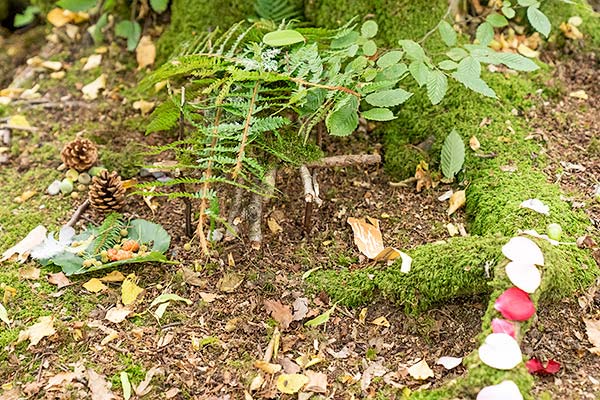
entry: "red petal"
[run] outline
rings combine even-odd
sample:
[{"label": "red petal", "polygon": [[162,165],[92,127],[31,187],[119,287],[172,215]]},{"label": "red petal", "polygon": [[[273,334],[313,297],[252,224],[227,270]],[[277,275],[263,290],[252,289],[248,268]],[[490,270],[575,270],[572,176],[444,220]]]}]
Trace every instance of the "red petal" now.
[{"label": "red petal", "polygon": [[512,322],[499,318],[495,318],[491,321],[491,325],[493,333],[505,333],[516,339],[515,328]]},{"label": "red petal", "polygon": [[542,365],[541,361],[536,358],[531,358],[533,359],[528,360],[525,364],[526,367],[531,374],[538,373],[544,370],[543,363]]},{"label": "red petal", "polygon": [[545,368],[545,372],[549,374],[554,374],[558,372],[560,370],[561,364],[552,359],[551,358],[548,362],[546,367]]},{"label": "red petal", "polygon": [[520,289],[515,287],[514,287],[508,289],[497,298],[494,306],[496,310],[500,312],[504,318],[515,321],[524,321],[529,319],[535,312],[535,307],[527,293]]}]

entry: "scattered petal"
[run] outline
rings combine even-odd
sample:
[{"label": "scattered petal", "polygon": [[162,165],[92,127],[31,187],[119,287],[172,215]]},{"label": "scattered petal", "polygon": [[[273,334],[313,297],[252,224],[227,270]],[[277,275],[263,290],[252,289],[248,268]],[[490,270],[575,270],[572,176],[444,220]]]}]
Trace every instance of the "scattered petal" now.
[{"label": "scattered petal", "polygon": [[436,362],[436,364],[441,365],[446,369],[449,370],[455,368],[461,364],[463,359],[461,358],[463,357],[459,357],[441,356]]},{"label": "scattered petal", "polygon": [[531,374],[548,375],[555,374],[560,370],[561,364],[551,359],[547,363],[545,367],[541,361],[534,357],[526,362],[525,364],[528,370]]},{"label": "scattered petal", "polygon": [[499,384],[485,387],[481,390],[477,396],[476,400],[523,400],[523,397],[519,390],[518,386],[514,382],[510,380],[505,380]]},{"label": "scattered petal", "polygon": [[479,347],[478,354],[482,362],[491,367],[502,370],[510,370],[517,366],[522,360],[522,354],[518,344],[514,338],[504,333],[493,333],[487,336],[483,344]]},{"label": "scattered petal", "polygon": [[521,208],[527,208],[532,210],[541,214],[548,215],[550,214],[550,210],[549,206],[545,205],[541,200],[537,199],[530,199],[523,201],[520,205]]},{"label": "scattered petal", "polygon": [[541,274],[536,265],[519,263],[520,262],[511,261],[506,266],[506,274],[513,285],[527,293],[534,293],[539,287],[541,283]]},{"label": "scattered petal", "polygon": [[516,332],[514,324],[512,322],[499,318],[495,318],[491,321],[491,325],[493,333],[504,333],[516,339]]},{"label": "scattered petal", "polygon": [[509,260],[519,262],[525,264],[532,264],[540,266],[544,266],[544,257],[542,252],[538,245],[530,239],[522,237],[513,237],[508,243],[502,247],[502,252]]},{"label": "scattered petal", "polygon": [[495,302],[494,308],[501,313],[504,318],[515,321],[524,321],[529,319],[536,311],[535,307],[527,293],[520,289],[515,287],[513,287],[508,289],[497,298]]}]

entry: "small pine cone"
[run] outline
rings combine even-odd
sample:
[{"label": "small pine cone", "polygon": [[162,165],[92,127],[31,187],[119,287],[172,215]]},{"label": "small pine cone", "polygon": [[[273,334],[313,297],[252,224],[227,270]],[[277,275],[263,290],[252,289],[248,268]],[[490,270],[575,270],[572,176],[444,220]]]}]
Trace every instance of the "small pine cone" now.
[{"label": "small pine cone", "polygon": [[61,157],[63,162],[68,168],[72,168],[80,172],[88,170],[98,159],[98,152],[94,143],[87,139],[77,138],[64,146],[61,152]]},{"label": "small pine cone", "polygon": [[119,210],[124,206],[125,200],[125,188],[118,173],[115,171],[109,173],[107,170],[102,170],[98,176],[94,177],[89,189],[89,197],[90,205],[95,209],[101,212],[107,213],[111,211],[115,211]]}]

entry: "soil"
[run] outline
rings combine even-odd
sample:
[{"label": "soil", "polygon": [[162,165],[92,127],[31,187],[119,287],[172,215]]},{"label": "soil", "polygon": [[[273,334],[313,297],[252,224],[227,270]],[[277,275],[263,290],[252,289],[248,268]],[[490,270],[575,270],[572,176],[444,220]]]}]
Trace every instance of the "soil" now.
[{"label": "soil", "polygon": [[[487,298],[465,298],[411,318],[384,300],[369,305],[363,318],[360,309],[338,308],[327,323],[315,329],[307,329],[302,323],[332,308],[326,294],[305,292],[301,276],[314,267],[361,267],[368,263],[355,248],[346,218],[370,216],[381,220],[385,244],[404,249],[447,238],[446,223],[466,223],[462,210],[449,219],[446,214],[447,203],[437,200],[450,186],[443,185],[417,193],[414,187],[393,187],[379,167],[326,169],[318,174],[323,206],[314,213],[310,232],[304,233],[304,204],[298,171],[284,168],[277,176],[278,197],[266,204],[264,217],[276,219],[283,231],[275,234],[264,224],[264,242],[257,252],[242,240],[217,244],[210,260],[203,258],[196,243],[186,252],[182,202],[160,199],[154,214],[138,196],[128,197],[125,215],[149,219],[163,225],[173,238],[169,256],[181,265],[129,267],[120,270],[125,274],[136,272],[146,301],[135,310],[139,315],[118,325],[103,321],[106,312],[119,301],[120,285],[113,285],[97,299],[96,308],[88,315],[69,316],[61,313],[61,296],[66,290],[83,297],[95,297],[80,286],[90,277],[73,277],[74,285],[56,292],[47,305],[61,320],[62,331],[23,356],[13,347],[8,350],[9,373],[0,377],[0,382],[14,382],[34,398],[85,398],[85,385],[77,381],[53,391],[43,389],[50,377],[73,368],[74,362],[92,366],[110,379],[126,369],[138,384],[144,373],[133,373],[135,364],[144,371],[159,368],[149,398],[241,399],[258,371],[252,364],[264,357],[276,323],[265,308],[264,300],[276,300],[290,307],[299,298],[308,298],[308,315],[281,331],[279,361],[287,373],[297,372],[296,358],[318,356],[323,360],[310,369],[327,374],[329,398],[375,397],[378,392],[385,398],[401,398],[393,389],[407,387],[412,390],[439,386],[465,372],[462,366],[449,371],[434,363],[441,356],[465,357],[476,348],[480,326],[487,302]],[[563,95],[539,105],[532,116],[546,143],[551,161],[546,171],[550,180],[558,182],[575,207],[582,206],[596,228],[600,227],[600,203],[594,199],[600,173],[598,145],[600,88],[597,84],[598,61],[592,53],[565,60],[548,55],[556,65],[554,83],[564,85]],[[522,346],[525,356],[556,360],[563,366],[556,375],[536,378],[535,397],[549,392],[554,399],[596,399],[600,390],[599,358],[590,353],[582,318],[600,317],[600,292],[593,287],[579,298],[542,306]],[[155,144],[165,138],[143,136],[143,129],[123,122],[137,117],[120,94],[114,93],[97,102],[73,103],[32,122],[44,133],[74,125],[100,124],[94,135],[103,139],[105,148],[121,148],[131,142]],[[325,144],[329,154],[368,153],[380,149],[369,133]],[[192,301],[191,305],[173,301],[159,323],[145,310],[149,302],[164,292],[173,292]],[[57,168],[61,160],[49,160],[44,164],[26,161],[23,155],[11,158],[5,169]],[[424,358],[432,368],[436,376],[425,381],[411,379],[406,369]],[[243,275],[242,284],[230,294],[216,290],[226,274],[233,272]],[[43,98],[57,103],[72,95],[59,84],[48,89]],[[111,86],[134,87],[136,77],[130,70],[116,75]],[[274,379],[269,377],[263,389],[251,394],[256,398],[277,398]],[[92,211],[85,213],[79,225],[101,221],[101,216]],[[586,169],[578,173],[560,165],[562,161],[580,165]],[[115,329],[118,337],[105,345],[100,344],[109,330]],[[60,148],[61,144],[51,135],[41,135],[40,140]],[[568,94],[583,89],[589,98],[583,101]],[[207,293],[219,294],[212,302],[203,301]],[[389,325],[371,323],[379,317],[385,317]],[[197,270],[194,280],[185,276]],[[73,337],[80,329],[82,338]],[[35,380],[22,381],[27,375]]]}]

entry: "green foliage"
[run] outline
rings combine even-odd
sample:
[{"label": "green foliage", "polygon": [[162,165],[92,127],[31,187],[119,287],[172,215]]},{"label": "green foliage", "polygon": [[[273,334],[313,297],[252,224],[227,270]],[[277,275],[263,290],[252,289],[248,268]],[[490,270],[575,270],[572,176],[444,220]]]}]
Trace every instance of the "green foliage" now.
[{"label": "green foliage", "polygon": [[120,37],[127,39],[127,50],[131,51],[135,50],[141,36],[141,27],[137,21],[130,21],[126,20],[124,21],[120,21],[115,27],[115,34]]},{"label": "green foliage", "polygon": [[168,6],[169,0],[150,0],[150,5],[153,11],[154,11],[160,14],[166,10]]},{"label": "green foliage", "polygon": [[36,6],[29,6],[20,14],[16,14],[14,18],[14,26],[17,28],[25,26],[29,24],[34,20],[36,15],[40,13],[40,8]]},{"label": "green foliage", "polygon": [[255,0],[254,8],[258,16],[261,18],[278,22],[285,20],[287,21],[301,18],[303,13],[302,8],[302,2],[286,0]]},{"label": "green foliage", "polygon": [[56,3],[57,6],[70,11],[77,12],[86,11],[92,8],[96,5],[96,0],[61,0]]},{"label": "green foliage", "polygon": [[155,132],[169,130],[176,126],[180,112],[179,107],[173,99],[168,99],[155,108],[150,116],[151,121],[146,128],[146,135]]},{"label": "green foliage", "polygon": [[121,238],[121,231],[125,226],[125,222],[122,215],[118,213],[110,213],[105,218],[102,224],[98,227],[89,229],[88,232],[79,237],[76,237],[75,240],[82,241],[94,235],[94,239],[86,251],[92,255],[97,255],[102,251],[110,248],[119,242]]},{"label": "green foliage", "polygon": [[441,156],[441,168],[443,173],[446,178],[451,179],[461,170],[464,163],[465,155],[465,147],[462,139],[454,128],[446,138],[442,147]]},{"label": "green foliage", "polygon": [[305,38],[298,31],[290,29],[285,30],[280,30],[267,33],[263,37],[263,43],[269,46],[276,47],[289,46],[298,43],[304,42]]}]

